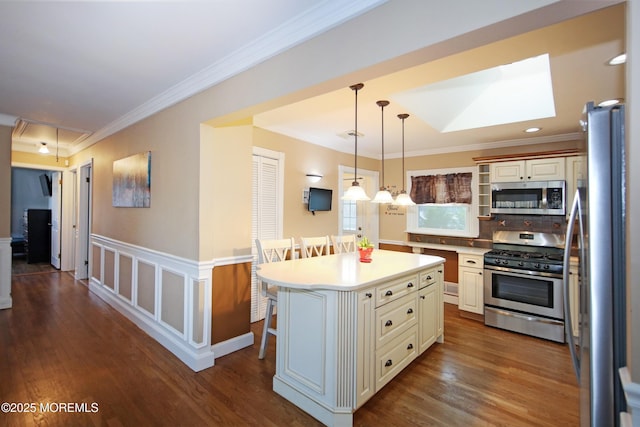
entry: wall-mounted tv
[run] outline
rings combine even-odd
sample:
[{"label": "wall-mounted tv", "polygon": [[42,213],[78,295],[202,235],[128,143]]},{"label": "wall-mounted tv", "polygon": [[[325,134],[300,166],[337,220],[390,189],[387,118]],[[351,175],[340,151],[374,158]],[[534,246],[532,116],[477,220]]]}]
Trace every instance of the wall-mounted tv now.
[{"label": "wall-mounted tv", "polygon": [[326,189],[310,187],[308,197],[308,210],[314,213],[317,211],[330,211],[332,203],[332,189]]},{"label": "wall-mounted tv", "polygon": [[40,174],[39,177],[43,196],[48,197],[52,196],[52,181],[50,176],[46,174]]}]

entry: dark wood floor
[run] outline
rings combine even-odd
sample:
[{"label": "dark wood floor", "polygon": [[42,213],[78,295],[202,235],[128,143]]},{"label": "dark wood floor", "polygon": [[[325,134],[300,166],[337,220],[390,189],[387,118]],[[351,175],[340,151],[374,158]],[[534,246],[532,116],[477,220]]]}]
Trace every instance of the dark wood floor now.
[{"label": "dark wood floor", "polygon": [[[66,412],[0,413],[0,426],[58,425],[71,426],[254,426],[313,426],[319,423],[271,390],[275,364],[273,338],[265,361],[257,359],[261,322],[252,325],[257,344],[216,360],[215,366],[199,373],[193,372],[170,353],[66,273],[51,273],[13,276],[13,309],[0,311],[0,402],[33,403],[85,403],[89,413]],[[445,305],[445,343],[434,345],[356,412],[354,421],[357,426],[410,426],[419,425],[448,426],[578,426],[578,392],[566,346],[487,327],[476,321],[460,317],[455,306]]]}]

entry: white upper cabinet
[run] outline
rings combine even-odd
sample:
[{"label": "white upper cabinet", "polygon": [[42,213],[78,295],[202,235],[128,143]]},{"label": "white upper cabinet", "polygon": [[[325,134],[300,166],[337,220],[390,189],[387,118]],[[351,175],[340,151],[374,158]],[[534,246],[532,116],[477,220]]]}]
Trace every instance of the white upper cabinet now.
[{"label": "white upper cabinet", "polygon": [[539,159],[510,161],[506,162],[491,163],[491,183],[502,182],[539,181],[565,180],[565,158],[541,158]]}]

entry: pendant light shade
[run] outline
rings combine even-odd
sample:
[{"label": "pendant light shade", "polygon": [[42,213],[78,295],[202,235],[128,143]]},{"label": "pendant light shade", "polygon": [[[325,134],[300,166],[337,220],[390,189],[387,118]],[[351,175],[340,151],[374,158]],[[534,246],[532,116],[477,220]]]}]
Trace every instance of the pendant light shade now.
[{"label": "pendant light shade", "polygon": [[357,151],[358,133],[357,122],[358,114],[357,99],[358,91],[364,87],[365,84],[359,83],[349,87],[355,92],[355,125],[354,134],[355,144],[354,159],[355,157],[354,166],[354,180],[351,187],[343,194],[342,200],[352,201],[365,200],[370,200],[363,188],[360,187],[357,178]]},{"label": "pendant light shade", "polygon": [[409,117],[409,114],[404,113],[397,116],[402,120],[402,184],[403,182],[402,191],[398,195],[393,203],[394,205],[403,206],[411,206],[415,205],[415,204],[409,195],[406,193],[404,184],[405,180],[405,171],[404,138],[404,125],[405,119]]},{"label": "pendant light shade", "polygon": [[41,142],[40,148],[38,150],[39,153],[44,154],[48,154],[49,152],[47,145],[45,142]]},{"label": "pendant light shade", "polygon": [[384,107],[389,105],[389,101],[385,100],[377,101],[377,105],[381,107],[381,126],[382,166],[381,182],[382,184],[379,190],[372,201],[374,203],[384,204],[393,202],[393,198],[391,194],[387,189],[385,185],[384,172]]}]

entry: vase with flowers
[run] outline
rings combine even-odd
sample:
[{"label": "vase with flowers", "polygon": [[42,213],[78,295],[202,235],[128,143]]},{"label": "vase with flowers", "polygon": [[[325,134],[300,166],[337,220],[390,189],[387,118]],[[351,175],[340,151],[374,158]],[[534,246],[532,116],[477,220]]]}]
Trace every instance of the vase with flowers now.
[{"label": "vase with flowers", "polygon": [[372,261],[372,257],[371,257],[374,246],[365,235],[358,243],[358,250],[361,262],[365,262],[368,263]]}]

